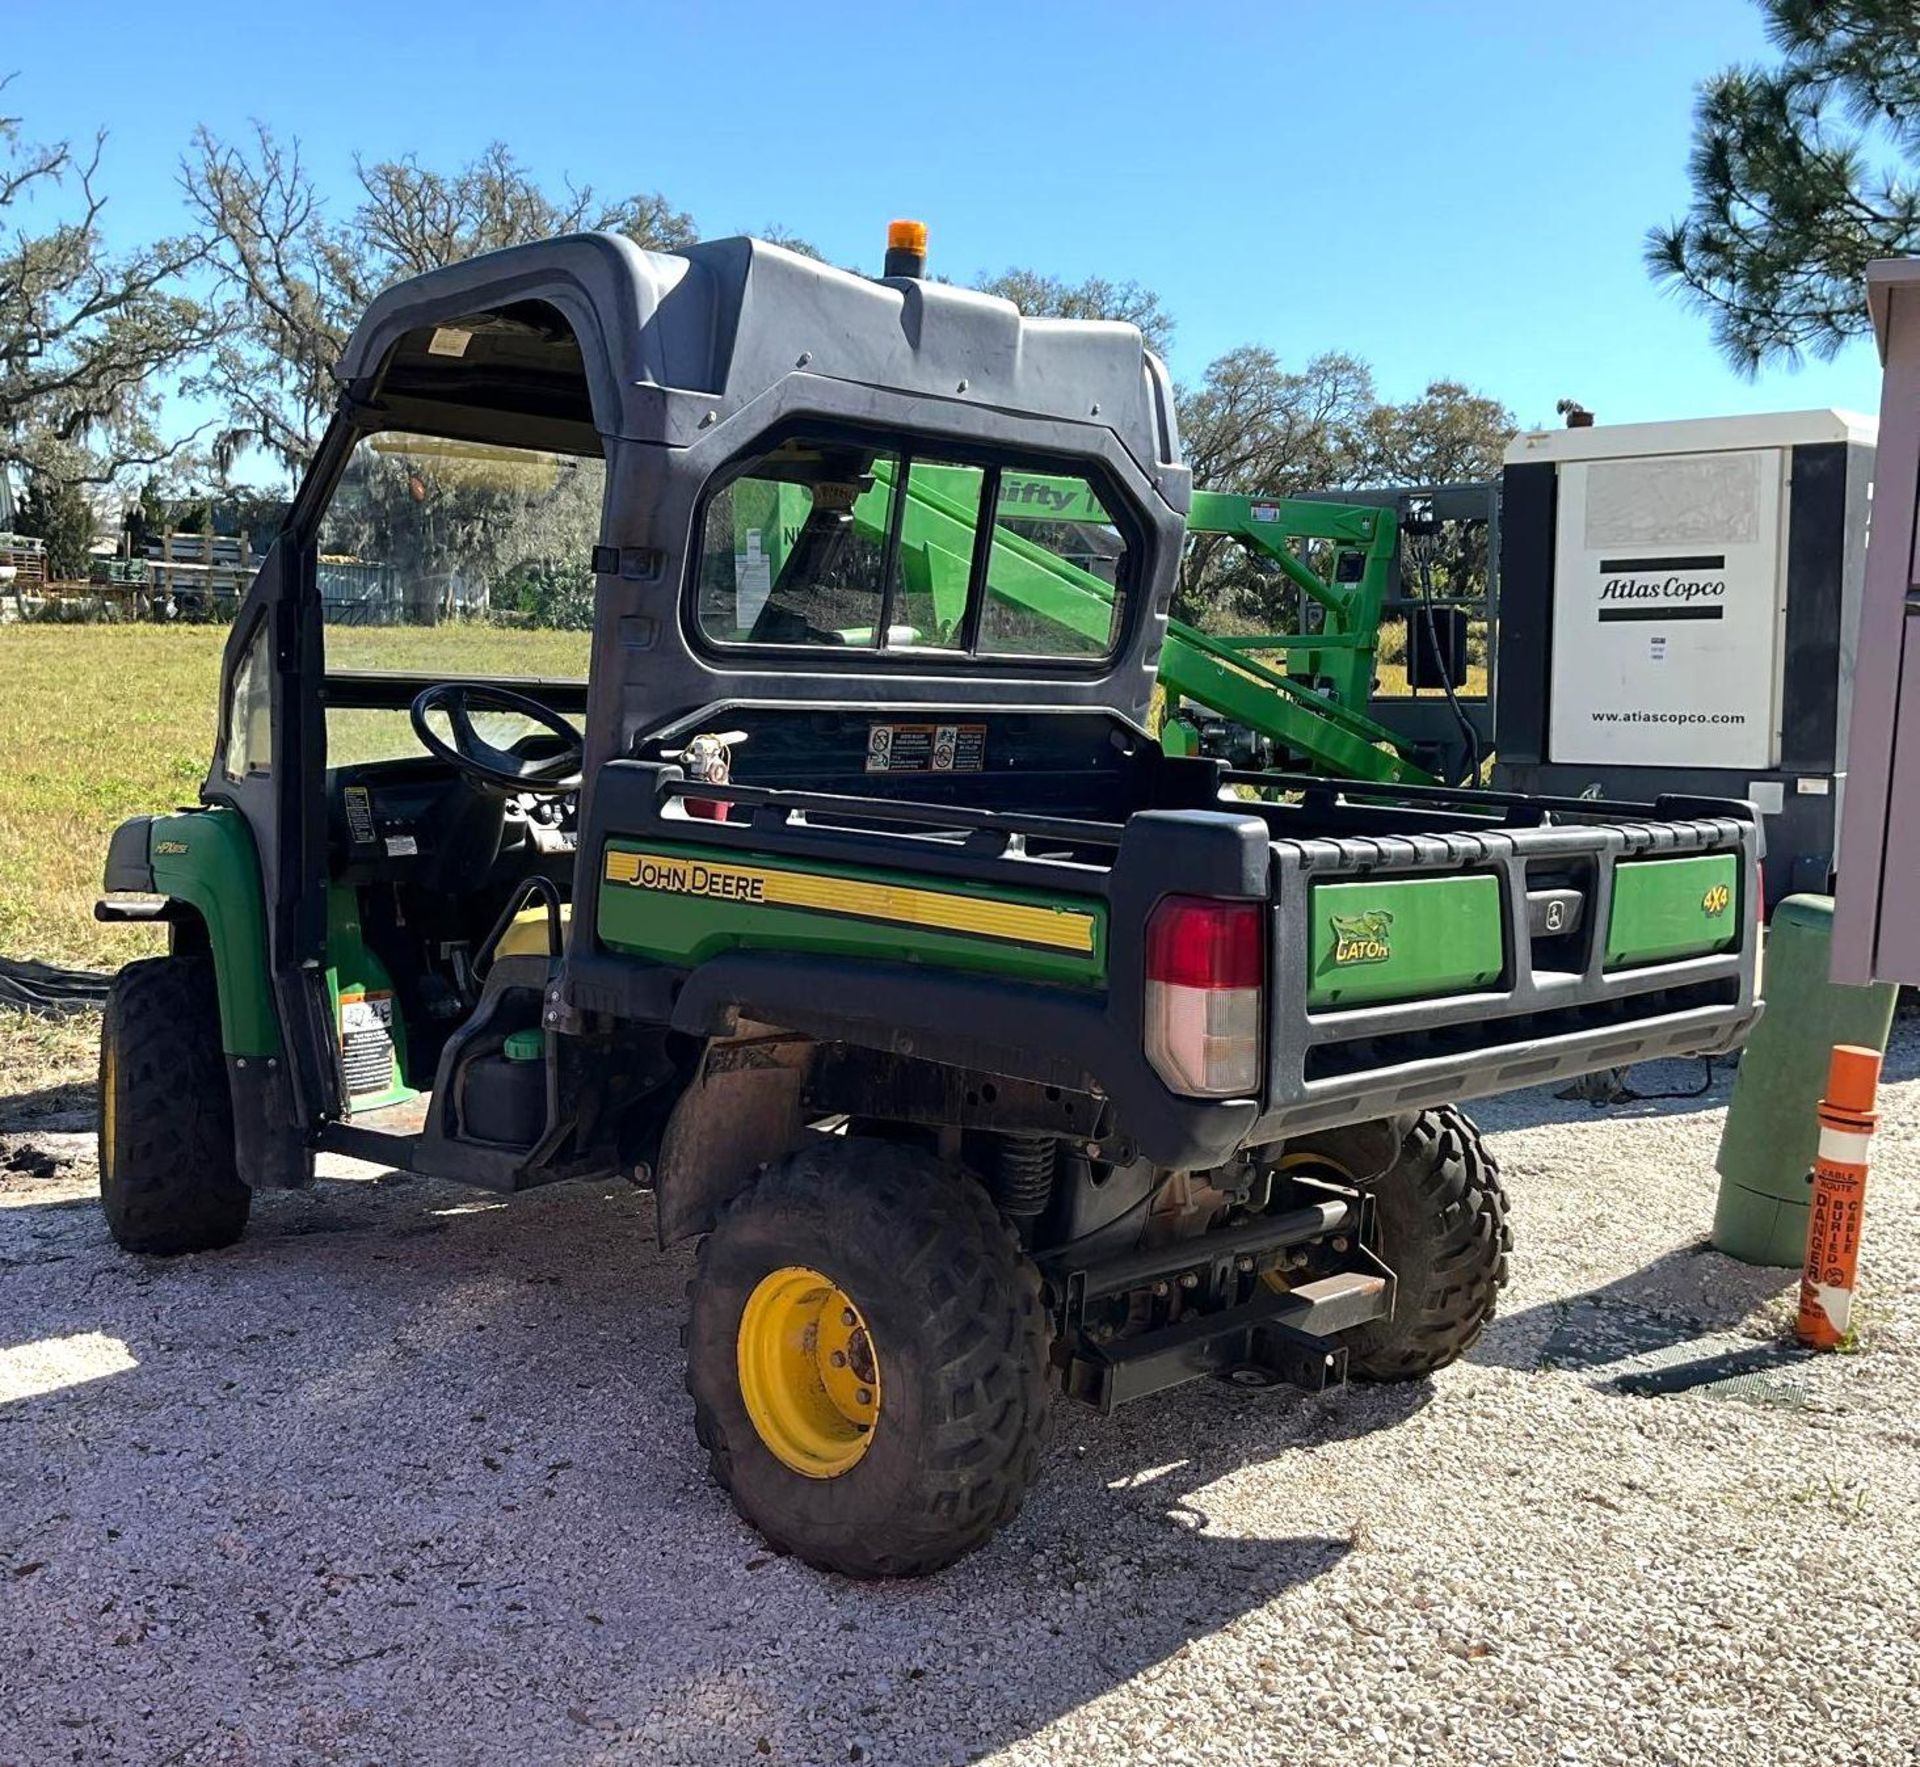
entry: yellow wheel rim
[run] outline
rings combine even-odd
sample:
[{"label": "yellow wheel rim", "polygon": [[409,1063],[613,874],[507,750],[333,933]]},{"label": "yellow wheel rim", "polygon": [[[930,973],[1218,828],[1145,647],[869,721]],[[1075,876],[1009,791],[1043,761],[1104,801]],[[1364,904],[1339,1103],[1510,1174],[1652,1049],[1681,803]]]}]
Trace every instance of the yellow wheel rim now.
[{"label": "yellow wheel rim", "polygon": [[759,1282],[745,1303],[737,1333],[737,1369],[742,1396],[751,1421],[766,1448],[787,1467],[810,1478],[831,1479],[847,1472],[867,1452],[881,1408],[881,1385],[877,1355],[865,1319],[849,1297],[825,1275],[804,1266],[776,1268]]},{"label": "yellow wheel rim", "polygon": [[111,1169],[115,1163],[117,1143],[117,1051],[110,1035],[104,1046],[100,1085],[101,1094],[100,1107],[101,1164],[103,1171]]}]

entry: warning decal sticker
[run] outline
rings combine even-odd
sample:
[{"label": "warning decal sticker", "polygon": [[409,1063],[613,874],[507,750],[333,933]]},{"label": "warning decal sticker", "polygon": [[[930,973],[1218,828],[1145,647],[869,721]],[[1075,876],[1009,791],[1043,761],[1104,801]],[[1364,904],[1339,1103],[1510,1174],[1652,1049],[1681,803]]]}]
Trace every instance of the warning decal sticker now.
[{"label": "warning decal sticker", "polygon": [[390,992],[344,991],[339,998],[339,1027],[343,1073],[350,1096],[388,1090],[394,1080],[394,1049],[392,1040],[393,998]]},{"label": "warning decal sticker", "polygon": [[876,723],[870,726],[865,765],[867,773],[978,772],[984,769],[987,727],[983,724],[908,724]]}]

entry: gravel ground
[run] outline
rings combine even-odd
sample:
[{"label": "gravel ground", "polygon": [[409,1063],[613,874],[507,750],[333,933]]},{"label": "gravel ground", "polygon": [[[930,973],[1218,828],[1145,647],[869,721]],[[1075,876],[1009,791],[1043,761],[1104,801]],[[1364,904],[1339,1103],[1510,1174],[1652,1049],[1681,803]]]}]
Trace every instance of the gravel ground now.
[{"label": "gravel ground", "polygon": [[[1702,1101],[1595,1110],[1535,1092],[1481,1107],[1513,1193],[1520,1254],[1502,1318],[1471,1361],[1424,1385],[1301,1399],[1195,1386],[1107,1421],[1064,1411],[1046,1475],[1016,1526],[949,1574],[918,1585],[858,1587],[771,1555],[709,1484],[693,1442],[675,1340],[688,1257],[655,1249],[647,1199],[619,1188],[557,1187],[508,1202],[364,1168],[305,1197],[263,1197],[248,1240],[228,1253],[149,1263],[112,1248],[91,1195],[90,1103],[75,1089],[0,1104],[0,1762],[295,1763],[1266,1763],[1298,1755],[1351,1763],[1911,1763],[1920,1758],[1920,1423],[1920,1023],[1901,1024],[1870,1196],[1865,1353],[1806,1361],[1781,1348],[1790,1284],[1703,1250],[1724,1087]],[[1641,1088],[1685,1084],[1697,1067],[1636,1069]],[[1650,1397],[1716,1367],[1746,1379]]]}]

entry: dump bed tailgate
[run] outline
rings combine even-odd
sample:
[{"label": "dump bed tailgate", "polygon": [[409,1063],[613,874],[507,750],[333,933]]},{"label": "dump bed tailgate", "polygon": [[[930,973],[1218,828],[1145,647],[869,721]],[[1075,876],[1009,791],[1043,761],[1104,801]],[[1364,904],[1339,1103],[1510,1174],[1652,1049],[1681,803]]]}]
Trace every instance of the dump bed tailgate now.
[{"label": "dump bed tailgate", "polygon": [[1757,1016],[1758,828],[1743,813],[1273,841],[1269,1087],[1259,1132],[1362,1119],[1666,1055],[1721,1052],[1736,1046]]}]

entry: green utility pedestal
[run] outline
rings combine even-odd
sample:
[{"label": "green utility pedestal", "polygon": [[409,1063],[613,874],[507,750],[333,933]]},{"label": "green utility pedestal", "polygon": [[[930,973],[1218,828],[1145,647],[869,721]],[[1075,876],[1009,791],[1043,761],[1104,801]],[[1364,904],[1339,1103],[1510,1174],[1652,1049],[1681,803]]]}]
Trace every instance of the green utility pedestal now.
[{"label": "green utility pedestal", "polygon": [[1817,1105],[1826,1081],[1831,1049],[1842,1042],[1885,1051],[1898,991],[1892,986],[1842,987],[1828,980],[1833,898],[1798,894],[1780,901],[1766,934],[1762,991],[1768,1004],[1741,1058],[1716,1164],[1722,1179],[1711,1240],[1717,1250],[1755,1265],[1799,1266],[1804,1258],[1810,1195],[1808,1181],[1818,1139]]}]

